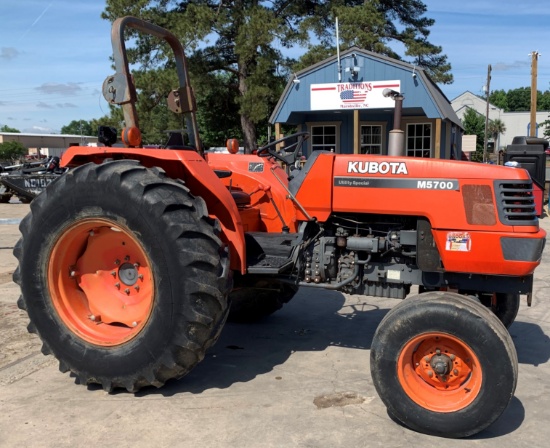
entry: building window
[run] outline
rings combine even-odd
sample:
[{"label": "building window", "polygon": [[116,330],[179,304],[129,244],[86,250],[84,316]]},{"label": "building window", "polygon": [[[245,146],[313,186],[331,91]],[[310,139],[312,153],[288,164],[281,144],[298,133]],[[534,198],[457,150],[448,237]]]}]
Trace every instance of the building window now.
[{"label": "building window", "polygon": [[361,146],[360,150],[361,154],[382,154],[382,125],[361,125]]},{"label": "building window", "polygon": [[432,127],[431,123],[412,123],[407,125],[407,156],[414,157],[423,157],[427,158],[431,157],[431,149],[432,145],[431,143]]},{"label": "building window", "polygon": [[319,150],[325,150],[330,151],[337,152],[337,125],[312,125],[310,133],[311,135],[311,147],[312,151]]}]

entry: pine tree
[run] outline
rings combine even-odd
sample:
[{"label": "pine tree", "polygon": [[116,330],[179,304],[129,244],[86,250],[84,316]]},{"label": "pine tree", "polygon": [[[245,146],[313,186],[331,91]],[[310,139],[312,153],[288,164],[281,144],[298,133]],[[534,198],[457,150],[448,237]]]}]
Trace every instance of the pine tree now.
[{"label": "pine tree", "polygon": [[[257,0],[185,0],[181,1],[121,0],[107,0],[107,5],[102,17],[112,21],[124,15],[131,15],[150,21],[171,31],[184,43],[188,54],[192,80],[200,105],[208,96],[213,102],[208,109],[219,111],[217,119],[210,113],[198,112],[199,123],[218,127],[209,131],[210,138],[219,139],[226,129],[235,129],[234,116],[238,116],[246,152],[257,145],[258,130],[263,127],[280,96],[290,73],[300,67],[294,60],[285,57],[286,50],[297,45],[308,49],[301,63],[314,63],[335,53],[334,27],[336,15],[340,20],[343,46],[355,45],[397,58],[402,58],[391,48],[394,43],[402,44],[410,61],[427,70],[436,82],[451,83],[450,67],[440,49],[428,42],[429,28],[435,21],[425,17],[426,6],[419,0],[355,0],[351,1],[279,0],[264,2]],[[148,36],[137,36],[134,47],[129,52],[129,60],[139,67],[134,74],[138,88],[145,100],[139,99],[138,111],[149,119],[141,119],[144,136],[153,135],[148,123],[156,122],[177,125],[159,101],[171,90],[169,77],[157,75],[154,80],[142,73],[153,68],[161,71],[168,64],[163,49]],[[229,93],[212,98],[212,87],[222,85]],[[160,106],[160,111],[153,112],[153,106]]]}]

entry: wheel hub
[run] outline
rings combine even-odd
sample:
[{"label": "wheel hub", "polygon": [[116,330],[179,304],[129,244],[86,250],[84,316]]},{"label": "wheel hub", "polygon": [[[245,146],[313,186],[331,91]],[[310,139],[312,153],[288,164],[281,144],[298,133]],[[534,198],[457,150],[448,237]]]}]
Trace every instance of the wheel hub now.
[{"label": "wheel hub", "polygon": [[437,375],[444,376],[448,375],[451,370],[452,366],[452,361],[450,357],[444,354],[437,354],[432,357],[430,363],[431,367]]},{"label": "wheel hub", "polygon": [[118,276],[121,282],[128,286],[133,286],[137,282],[138,278],[138,273],[137,266],[129,263],[125,263],[120,266],[118,272]]}]

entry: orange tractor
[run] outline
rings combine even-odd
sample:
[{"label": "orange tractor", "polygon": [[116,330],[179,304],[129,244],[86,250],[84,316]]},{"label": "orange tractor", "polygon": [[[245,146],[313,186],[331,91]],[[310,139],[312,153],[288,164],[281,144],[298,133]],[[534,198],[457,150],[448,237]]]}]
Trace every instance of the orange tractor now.
[{"label": "orange tractor", "polygon": [[[130,16],[115,21],[112,33],[116,74],[107,78],[102,91],[109,102],[123,107],[126,127],[122,130],[123,147],[110,146],[117,140],[112,128],[99,128],[104,147],[70,147],[62,157],[62,166],[71,168],[33,201],[30,212],[20,225],[22,236],[14,249],[19,265],[13,277],[23,292],[17,304],[30,315],[29,330],[41,336],[44,352],[58,358],[61,372],[72,371],[81,384],[99,383],[107,392],[120,387],[131,392],[188,374],[216,341],[227,318],[250,321],[271,314],[289,301],[300,287],[321,288],[355,294],[404,299],[385,316],[376,331],[371,347],[370,366],[374,386],[391,414],[413,430],[448,437],[464,437],[483,430],[500,416],[514,395],[518,369],[515,348],[506,327],[515,320],[522,293],[530,303],[535,268],[540,262],[546,235],[538,226],[530,177],[525,170],[463,162],[370,155],[342,155],[316,150],[302,168],[294,168],[308,134],[301,132],[260,147],[254,155],[203,153],[195,120],[195,107],[182,46],[171,32]],[[181,114],[185,130],[172,134],[166,149],[142,149],[136,110],[136,94],[126,57],[124,30],[128,27],[158,37],[172,46],[180,85],[167,96],[171,111]],[[413,285],[420,293],[406,299]]]}]

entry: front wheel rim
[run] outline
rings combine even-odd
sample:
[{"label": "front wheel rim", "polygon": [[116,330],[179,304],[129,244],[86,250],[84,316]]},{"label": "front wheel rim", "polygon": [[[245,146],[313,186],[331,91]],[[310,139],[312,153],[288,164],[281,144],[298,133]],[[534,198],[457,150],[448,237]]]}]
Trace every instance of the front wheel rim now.
[{"label": "front wheel rim", "polygon": [[477,398],[481,390],[482,382],[482,370],[480,362],[471,347],[459,338],[448,334],[431,332],[416,336],[405,344],[398,359],[397,366],[398,379],[403,389],[410,399],[424,408],[436,412],[454,412],[466,408]]},{"label": "front wheel rim", "polygon": [[65,229],[52,248],[47,270],[48,286],[53,306],[64,325],[72,332],[87,342],[101,346],[114,346],[127,342],[135,337],[145,327],[153,308],[154,300],[154,279],[151,264],[141,244],[129,229],[110,220],[99,218],[81,220]]}]

